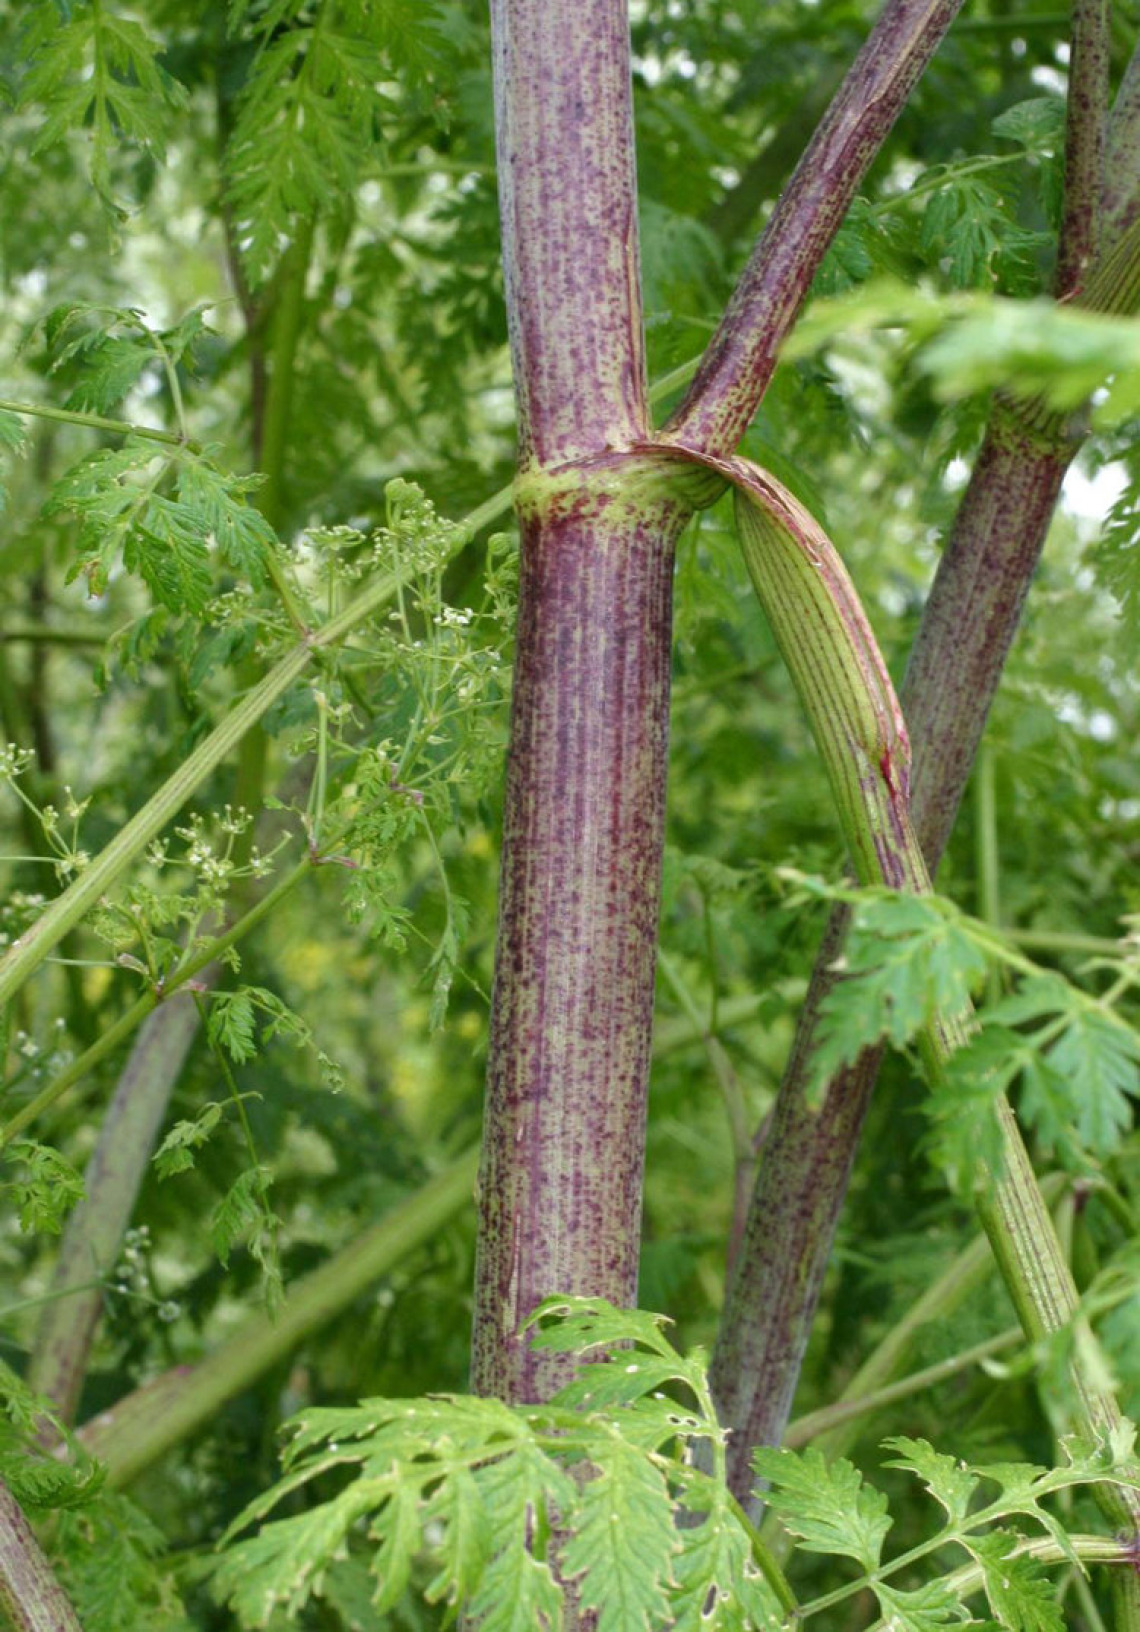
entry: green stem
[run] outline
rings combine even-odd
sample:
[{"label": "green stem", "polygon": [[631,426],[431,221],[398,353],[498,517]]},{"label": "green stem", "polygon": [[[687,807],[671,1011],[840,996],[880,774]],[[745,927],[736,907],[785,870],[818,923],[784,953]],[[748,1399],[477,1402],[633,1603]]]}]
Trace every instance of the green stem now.
[{"label": "green stem", "polygon": [[6,644],[18,642],[36,645],[54,645],[76,647],[102,647],[105,643],[105,635],[78,629],[71,629],[42,624],[9,624],[0,629],[0,649]]},{"label": "green stem", "polygon": [[276,308],[273,315],[272,342],[269,358],[269,377],[261,444],[261,467],[267,477],[261,493],[261,509],[274,527],[279,527],[285,511],[284,495],[286,458],[292,412],[296,358],[303,325],[306,284],[315,230],[315,216],[310,216],[301,225],[295,239],[284,252]]},{"label": "green stem", "polygon": [[989,743],[983,743],[979,752],[976,770],[976,839],[978,916],[995,927],[1001,925],[1000,874],[997,829],[997,813],[994,751]]},{"label": "green stem", "polygon": [[314,859],[307,856],[292,869],[253,907],[224,932],[211,940],[187,959],[165,983],[161,991],[151,990],[139,997],[97,1041],[74,1060],[13,1116],[0,1132],[0,1149],[7,1144],[60,1099],[73,1085],[86,1077],[146,1020],[148,1016],[195,976],[253,930],[314,866]]},{"label": "green stem", "polygon": [[790,1423],[784,1437],[784,1446],[797,1448],[894,1402],[923,1392],[991,1357],[1023,1343],[1025,1334],[1017,1326],[883,1387],[852,1398],[834,1402]]},{"label": "green stem", "polygon": [[[286,249],[279,265],[271,350],[265,386],[264,416],[253,435],[266,481],[260,495],[260,508],[275,532],[281,531],[285,514],[284,494],[286,457],[294,390],[294,369],[304,310],[304,293],[313,241],[314,221],[311,217],[304,223],[299,237]],[[249,859],[264,798],[268,743],[260,725],[246,736],[240,747],[234,793],[235,804],[250,813],[250,825],[238,839],[236,858],[241,866]],[[304,638],[310,622],[298,606],[281,563],[271,554],[267,564],[274,588],[292,625]],[[257,665],[249,659],[241,670],[242,683],[253,684]],[[252,357],[255,353],[252,335],[248,336]]]},{"label": "green stem", "polygon": [[[741,461],[732,461],[744,558],[820,749],[858,879],[863,885],[882,884],[922,894],[930,889],[925,863],[909,814],[909,748],[890,683],[846,573],[826,536],[806,511]],[[1082,1346],[1084,1326],[1075,1285],[1011,1109],[1003,1095],[995,1103],[1001,1154],[998,1169],[985,1175],[978,1209],[1008,1291],[1028,1336],[1035,1341],[1071,1328],[1077,1337],[1069,1370],[1079,1428],[1087,1436],[1106,1445],[1125,1421],[1115,1397],[1085,1361]],[[919,1038],[927,1073],[938,1078],[951,1054],[968,1039],[969,1016],[945,1016]],[[1111,1522],[1140,1532],[1140,1493],[1098,1487],[1097,1497]]]},{"label": "green stem", "polygon": [[[730,1491],[726,1491],[728,1505],[748,1537],[754,1560],[784,1611],[794,1617],[800,1614],[799,1604],[777,1558],[746,1511]],[[724,1470],[722,1466],[717,1472],[723,1481]]]},{"label": "green stem", "polygon": [[[997,828],[997,811],[995,777],[995,759],[992,747],[984,741],[979,752],[975,776],[975,808],[978,915],[986,922],[996,927],[1001,924],[1000,868]],[[1002,971],[995,965],[990,971],[987,990],[991,1001],[999,1000],[1002,990]]]},{"label": "green stem", "polygon": [[125,436],[132,436],[198,452],[201,446],[177,433],[81,411],[60,409],[47,405],[24,403],[0,398],[0,410],[48,421],[72,424]]},{"label": "green stem", "polygon": [[315,654],[335,647],[346,635],[375,614],[395,594],[396,578],[387,574],[280,660],[215,729],[210,733],[150,800],[0,960],[0,1007],[8,1001],[45,959],[65,933],[101,898],[211,773],[267,711],[304,674]]},{"label": "green stem", "polygon": [[1005,927],[1001,931],[1003,938],[1028,951],[1087,957],[1101,957],[1119,959],[1125,951],[1120,941],[1076,933],[1028,930]]},{"label": "green stem", "polygon": [[[1066,1537],[1064,1548],[1050,1537],[1034,1537],[1021,1542],[1010,1553],[1010,1558],[1029,1558],[1043,1564],[1064,1563],[1074,1555],[1089,1562],[1130,1566],[1131,1558],[1126,1547],[1116,1539],[1093,1535],[1071,1534]],[[955,1598],[965,1598],[981,1590],[984,1584],[984,1572],[981,1565],[972,1562],[942,1577],[942,1583]],[[877,1620],[869,1632],[889,1632],[893,1622]],[[1114,1572],[1114,1582],[1135,1574],[1131,1568]],[[814,1606],[808,1604],[803,1611],[805,1616],[815,1612]]]},{"label": "green stem", "polygon": [[[939,1278],[923,1292],[899,1322],[894,1325],[852,1377],[836,1403],[840,1410],[888,1387],[906,1363],[920,1332],[933,1324],[945,1325],[965,1300],[977,1291],[993,1273],[993,1254],[985,1233],[978,1235],[952,1262]],[[853,1436],[846,1429],[836,1426],[820,1447],[829,1458],[845,1453]],[[1050,1205],[1063,1193],[1066,1183],[1064,1175],[1052,1174],[1042,1179],[1042,1191]]]},{"label": "green stem", "polygon": [[1074,1592],[1079,1602],[1081,1612],[1086,1624],[1086,1632],[1107,1632],[1106,1626],[1097,1606],[1087,1579],[1080,1567],[1074,1567],[1069,1573]]}]

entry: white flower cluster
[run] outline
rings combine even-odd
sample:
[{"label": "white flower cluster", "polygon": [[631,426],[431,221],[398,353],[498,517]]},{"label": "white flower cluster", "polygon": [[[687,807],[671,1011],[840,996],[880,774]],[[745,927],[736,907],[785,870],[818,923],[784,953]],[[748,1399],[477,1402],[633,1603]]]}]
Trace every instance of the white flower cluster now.
[{"label": "white flower cluster", "polygon": [[14,744],[5,742],[0,749],[0,780],[14,780],[24,773],[34,759],[33,750],[21,748]]}]

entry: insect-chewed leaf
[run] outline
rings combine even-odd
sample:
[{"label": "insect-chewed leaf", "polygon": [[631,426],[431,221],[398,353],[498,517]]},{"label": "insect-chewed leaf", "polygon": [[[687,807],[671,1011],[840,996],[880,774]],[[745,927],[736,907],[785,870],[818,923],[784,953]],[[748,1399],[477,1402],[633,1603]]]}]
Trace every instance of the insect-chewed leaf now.
[{"label": "insect-chewed leaf", "polygon": [[884,1441],[885,1447],[899,1453],[885,1466],[905,1469],[918,1475],[932,1495],[945,1509],[951,1522],[958,1522],[965,1518],[972,1496],[978,1485],[978,1479],[965,1464],[949,1455],[935,1451],[926,1440],[897,1436]]},{"label": "insect-chewed leaf", "polygon": [[608,1440],[602,1465],[584,1483],[575,1518],[573,1535],[563,1551],[561,1563],[567,1577],[577,1582],[577,1594],[583,1609],[596,1611],[598,1632],[651,1632],[668,1622],[666,1592],[672,1557],[679,1545],[671,1497],[663,1475],[650,1458],[615,1434]]},{"label": "insect-chewed leaf", "polygon": [[783,1624],[781,1605],[753,1563],[749,1539],[722,1492],[709,1481],[709,1488],[696,1499],[688,1494],[684,1506],[692,1514],[704,1514],[703,1522],[685,1526],[678,1531],[680,1550],[673,1562],[674,1587],[669,1596],[672,1632],[741,1632]]},{"label": "insect-chewed leaf", "polygon": [[563,1592],[547,1560],[534,1549],[534,1537],[547,1533],[554,1517],[573,1528],[578,1492],[573,1480],[533,1443],[521,1440],[513,1454],[476,1469],[475,1476],[497,1550],[483,1574],[470,1609],[482,1632],[526,1632],[545,1623],[553,1627],[560,1626]]},{"label": "insect-chewed leaf", "polygon": [[634,1359],[627,1349],[605,1360],[592,1361],[582,1365],[574,1378],[555,1397],[554,1404],[580,1409],[600,1410],[617,1405],[627,1405],[676,1381],[689,1382],[685,1361],[652,1357],[640,1354]]},{"label": "insect-chewed leaf", "polygon": [[[525,1326],[533,1332],[530,1339],[532,1348],[577,1353],[599,1347],[614,1349],[628,1343],[636,1344],[670,1358],[676,1354],[662,1331],[668,1317],[636,1309],[619,1309],[600,1298],[553,1297],[545,1300],[533,1312]],[[553,1325],[540,1324],[556,1316]]]},{"label": "insect-chewed leaf", "polygon": [[534,1632],[535,1628],[547,1627],[556,1628],[562,1625],[563,1593],[547,1563],[534,1557],[524,1546],[512,1546],[499,1553],[484,1572],[479,1591],[471,1607],[471,1613],[482,1632]]},{"label": "insect-chewed leaf", "polygon": [[759,1448],[753,1455],[754,1470],[773,1487],[764,1498],[792,1533],[799,1537],[808,1551],[854,1557],[867,1571],[877,1569],[883,1542],[892,1522],[887,1513],[887,1497],[875,1488],[865,1485],[858,1470],[843,1458],[829,1464],[818,1450],[810,1449],[801,1456],[787,1449]]}]

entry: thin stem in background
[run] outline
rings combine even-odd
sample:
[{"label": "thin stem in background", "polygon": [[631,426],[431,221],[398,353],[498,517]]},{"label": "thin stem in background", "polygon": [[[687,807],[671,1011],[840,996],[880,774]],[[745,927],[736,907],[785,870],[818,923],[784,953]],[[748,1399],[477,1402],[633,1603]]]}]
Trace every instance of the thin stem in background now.
[{"label": "thin stem in background", "polygon": [[[834,1403],[840,1407],[870,1396],[889,1386],[907,1363],[922,1332],[937,1322],[941,1326],[951,1321],[965,1302],[993,1280],[995,1272],[992,1250],[983,1232],[958,1254],[937,1279],[893,1325],[859,1367]],[[846,1454],[854,1437],[849,1426],[839,1426],[826,1432],[819,1446],[829,1458]],[[1061,1174],[1051,1174],[1041,1181],[1042,1193],[1051,1206],[1065,1193],[1066,1181]]]},{"label": "thin stem in background", "polygon": [[1025,1344],[1024,1334],[1020,1327],[1015,1327],[873,1391],[825,1406],[791,1422],[785,1433],[783,1443],[786,1447],[795,1448],[808,1444],[837,1429],[845,1428],[884,1406],[929,1390],[986,1360]]},{"label": "thin stem in background", "polygon": [[103,1287],[90,1277],[109,1275],[117,1258],[170,1097],[198,1028],[195,1004],[185,995],[171,998],[146,1020],[119,1080],[84,1177],[85,1196],[69,1217],[51,1281],[51,1298],[39,1322],[29,1370],[29,1384],[52,1403],[63,1422],[74,1420],[92,1343],[103,1304]]},{"label": "thin stem in background", "polygon": [[675,960],[659,948],[658,966],[693,1028],[698,1032],[724,1104],[732,1148],[734,1180],[734,1199],[728,1258],[730,1272],[742,1236],[756,1165],[756,1149],[750,1127],[748,1107],[739,1078],[717,1034],[717,1003],[707,1019],[702,1018],[692,994]]},{"label": "thin stem in background", "polygon": [[199,445],[186,439],[178,433],[77,410],[63,409],[45,404],[35,404],[0,398],[0,410],[53,422],[69,424],[108,432],[119,435],[136,437],[179,448],[184,447],[193,452],[200,452]]},{"label": "thin stem in background", "polygon": [[470,1204],[477,1165],[477,1151],[470,1149],[312,1273],[290,1287],[288,1298],[275,1319],[261,1312],[247,1317],[231,1336],[196,1366],[177,1366],[98,1415],[80,1431],[79,1439],[89,1452],[107,1465],[111,1484],[121,1488],[163,1454],[214,1419],[222,1404],[238,1395],[417,1249],[436,1238],[457,1212]]}]

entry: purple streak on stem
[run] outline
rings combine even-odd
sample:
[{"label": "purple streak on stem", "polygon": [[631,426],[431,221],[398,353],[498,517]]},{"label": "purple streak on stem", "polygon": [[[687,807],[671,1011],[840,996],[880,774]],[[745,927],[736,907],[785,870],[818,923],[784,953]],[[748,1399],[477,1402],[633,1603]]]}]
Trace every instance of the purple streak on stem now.
[{"label": "purple streak on stem", "polygon": [[21,1508],[5,1484],[0,1481],[0,1608],[7,1624],[17,1632],[83,1632],[70,1602],[54,1574]]},{"label": "purple streak on stem", "polygon": [[1116,242],[1140,219],[1140,44],[1132,54],[1118,90],[1107,135],[1102,208],[1102,233],[1106,241]]},{"label": "purple streak on stem", "polygon": [[1064,208],[1059,240],[1055,293],[1059,301],[1079,296],[1088,271],[1096,259],[1100,241],[1110,69],[1110,27],[1108,0],[1073,0],[1066,135]]},{"label": "purple streak on stem", "polygon": [[520,436],[521,583],[479,1215],[473,1370],[475,1389],[511,1400],[539,1398],[559,1385],[565,1362],[532,1356],[518,1336],[518,1324],[544,1296],[557,1293],[599,1294],[623,1304],[635,1299],[667,748],[673,547],[690,508],[681,500],[646,493],[640,504],[584,475],[565,481],[556,468],[622,448],[647,433],[627,0],[492,0],[495,99],[506,292]]},{"label": "purple streak on stem", "polygon": [[753,252],[686,397],[665,428],[664,435],[718,456],[732,453],[758,408],[775,368],[778,350],[788,335],[820,265],[868,169],[882,147],[910,93],[959,10],[962,0],[889,0],[810,143]]},{"label": "purple streak on stem", "polygon": [[645,432],[647,409],[641,318],[628,19],[625,0],[494,0],[491,7],[503,254],[522,466],[555,464],[620,445]]},{"label": "purple streak on stem", "polygon": [[567,1357],[533,1352],[517,1337],[518,1325],[542,1298],[557,1292],[603,1296],[622,1306],[636,1301],[646,1100],[663,832],[670,666],[673,545],[689,509],[676,502],[631,523],[624,502],[582,497],[553,514],[523,516],[522,576],[487,1105],[481,1177],[473,1381],[477,1391],[515,1400],[540,1400],[565,1380]]}]

